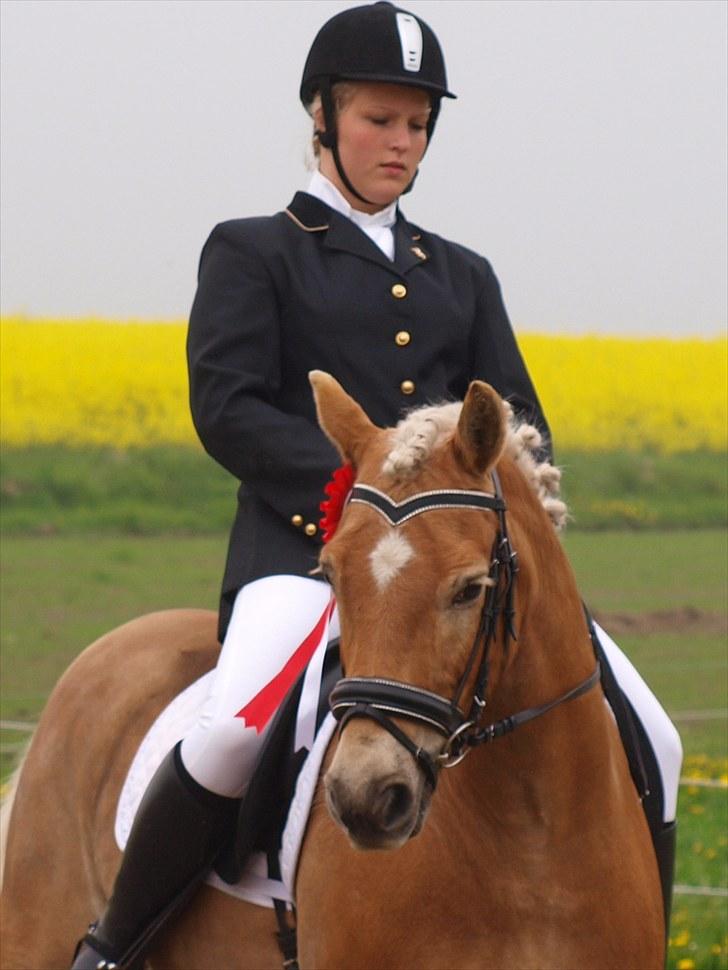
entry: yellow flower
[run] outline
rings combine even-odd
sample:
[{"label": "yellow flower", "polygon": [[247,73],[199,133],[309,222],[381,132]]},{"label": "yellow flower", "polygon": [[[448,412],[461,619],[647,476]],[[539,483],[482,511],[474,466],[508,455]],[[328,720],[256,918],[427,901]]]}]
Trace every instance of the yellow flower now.
[{"label": "yellow flower", "polygon": [[699,815],[700,814],[704,814],[705,810],[704,806],[700,804],[696,804],[688,806],[688,811],[693,814]]},{"label": "yellow flower", "polygon": [[689,929],[683,929],[674,939],[672,944],[676,947],[683,947],[687,945],[690,940],[691,936]]},{"label": "yellow flower", "polygon": [[[149,445],[163,442],[197,444],[189,412],[185,347],[186,325],[181,321],[35,320],[7,317],[0,321],[0,366],[3,378],[0,390],[1,441],[15,445],[38,443]],[[725,390],[728,344],[723,338],[704,339],[631,338],[522,335],[520,343],[559,448],[586,450],[654,449],[662,452],[687,451],[703,448],[724,452],[728,419]],[[649,521],[650,511],[638,503],[626,503],[621,513],[638,523]],[[701,380],[692,380],[685,372],[686,359]]]},{"label": "yellow flower", "polygon": [[2,382],[0,401],[3,442],[14,445],[50,443],[115,445],[121,447],[162,443],[196,443],[189,411],[185,351],[185,328],[179,324],[116,323],[99,320],[71,321],[6,319],[1,322]]},{"label": "yellow flower", "polygon": [[677,970],[695,970],[696,965],[694,960],[690,958],[683,958],[678,961],[676,965]]},{"label": "yellow flower", "polygon": [[[726,448],[726,406],[725,383],[728,342],[721,338],[706,340],[635,339],[597,336],[563,337],[524,334],[518,339],[552,427],[554,439],[562,448],[605,450],[653,448],[668,452],[706,447],[720,451]],[[686,377],[683,362],[689,358],[702,377],[699,385]],[[705,366],[706,384],[701,383]]]},{"label": "yellow flower", "polygon": [[718,956],[722,953],[722,948],[719,944],[715,944],[711,946],[710,951],[711,955]]}]

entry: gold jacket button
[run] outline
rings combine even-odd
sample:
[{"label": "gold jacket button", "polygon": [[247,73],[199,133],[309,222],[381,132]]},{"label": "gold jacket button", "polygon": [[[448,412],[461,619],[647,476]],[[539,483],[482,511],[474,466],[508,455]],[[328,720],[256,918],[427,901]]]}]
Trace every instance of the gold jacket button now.
[{"label": "gold jacket button", "polygon": [[400,283],[397,283],[392,286],[391,291],[392,295],[397,299],[403,299],[407,294],[407,287]]},{"label": "gold jacket button", "polygon": [[403,347],[408,345],[411,340],[411,336],[409,332],[405,331],[399,331],[395,336],[395,342],[399,347]]},{"label": "gold jacket button", "polygon": [[309,523],[305,525],[304,531],[307,536],[312,537],[316,535],[317,531],[317,526],[313,523]]},{"label": "gold jacket button", "polygon": [[301,527],[303,524],[303,516],[299,514],[294,514],[291,519],[292,525],[296,527]]},{"label": "gold jacket button", "polygon": [[415,383],[410,380],[404,380],[400,385],[400,389],[403,394],[407,395],[411,395],[415,390]]}]

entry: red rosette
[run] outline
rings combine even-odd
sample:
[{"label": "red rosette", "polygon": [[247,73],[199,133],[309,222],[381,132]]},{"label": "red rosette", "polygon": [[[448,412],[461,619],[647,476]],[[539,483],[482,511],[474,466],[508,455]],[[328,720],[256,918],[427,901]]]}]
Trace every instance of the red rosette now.
[{"label": "red rosette", "polygon": [[334,471],[331,479],[325,487],[324,491],[328,498],[320,503],[320,511],[324,514],[319,523],[323,534],[323,542],[328,543],[335,533],[345,506],[354,484],[355,474],[352,465],[347,463]]}]

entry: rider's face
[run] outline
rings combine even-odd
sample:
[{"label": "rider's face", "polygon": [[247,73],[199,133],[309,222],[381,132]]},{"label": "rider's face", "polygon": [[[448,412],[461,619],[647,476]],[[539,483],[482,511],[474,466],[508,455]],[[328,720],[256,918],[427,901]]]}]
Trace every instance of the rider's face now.
[{"label": "rider's face", "polygon": [[[388,205],[401,194],[414,177],[427,145],[426,128],[431,109],[429,95],[423,90],[401,85],[381,83],[356,83],[350,98],[337,113],[338,146],[341,162],[349,180],[359,193],[373,204],[368,205],[352,195],[342,182],[330,150],[321,149],[320,171],[334,183],[353,208],[372,213]],[[323,126],[323,117],[316,119],[319,126]]]}]

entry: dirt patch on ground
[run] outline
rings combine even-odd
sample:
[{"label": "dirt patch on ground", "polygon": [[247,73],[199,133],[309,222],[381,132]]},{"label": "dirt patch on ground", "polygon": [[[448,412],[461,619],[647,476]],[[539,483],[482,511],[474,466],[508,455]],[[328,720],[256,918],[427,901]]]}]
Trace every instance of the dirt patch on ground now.
[{"label": "dirt patch on ground", "polygon": [[593,614],[596,621],[611,634],[618,635],[632,634],[643,635],[666,632],[685,632],[711,634],[725,634],[728,630],[728,617],[723,613],[704,611],[691,607],[683,607],[678,609],[638,613],[598,611]]}]

